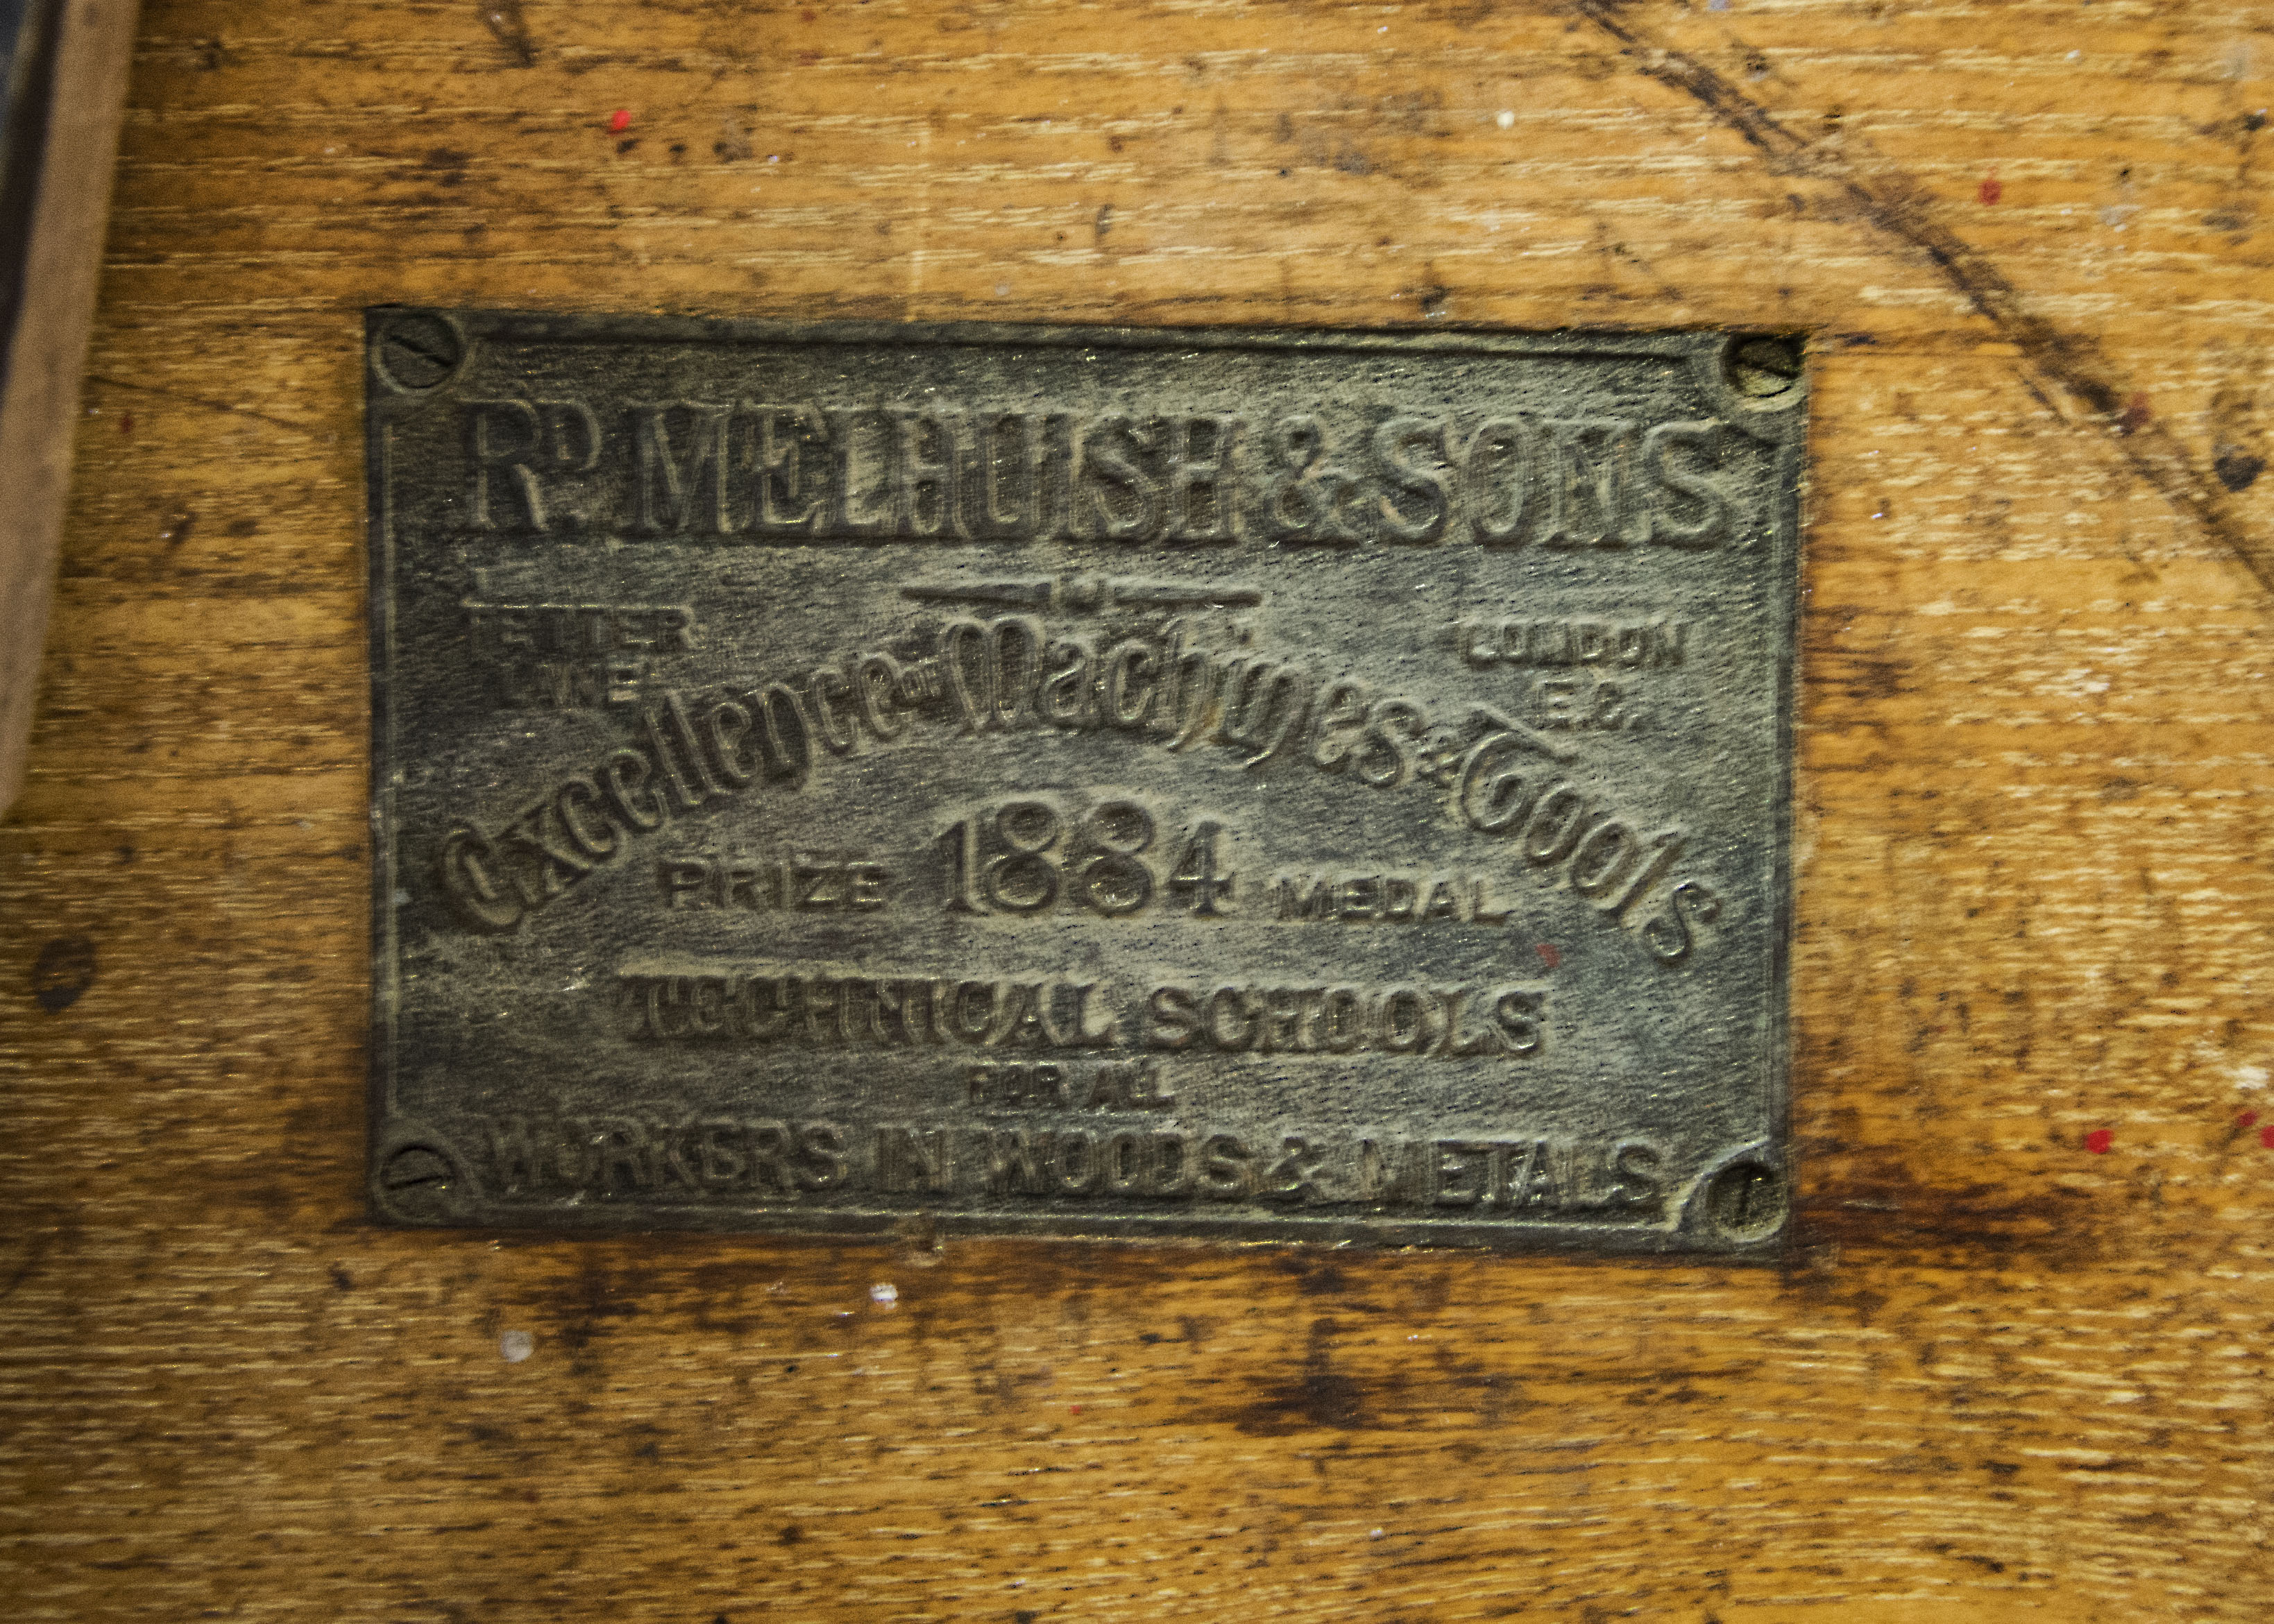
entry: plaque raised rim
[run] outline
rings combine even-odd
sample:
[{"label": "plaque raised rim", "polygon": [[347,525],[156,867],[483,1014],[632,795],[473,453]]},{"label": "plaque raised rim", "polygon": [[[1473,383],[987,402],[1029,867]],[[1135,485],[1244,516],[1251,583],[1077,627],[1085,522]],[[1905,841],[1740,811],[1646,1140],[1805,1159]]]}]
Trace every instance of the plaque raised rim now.
[{"label": "plaque raised rim", "polygon": [[[1800,335],[1778,327],[1635,331],[1200,327],[1153,328],[1047,324],[827,322],[381,305],[364,312],[371,719],[373,1017],[368,1060],[366,1194],[372,1217],[388,1225],[559,1236],[666,1229],[819,1239],[908,1232],[976,1237],[1216,1241],[1447,1247],[1594,1257],[1667,1254],[1767,1261],[1782,1254],[1791,1235],[1790,1056],[1793,788],[1801,531],[1806,486],[1809,384]],[[1766,906],[1772,915],[1765,1085],[1770,1133],[1711,1155],[1670,1203],[1671,1222],[1450,1226],[1396,1218],[1213,1217],[1202,1211],[1083,1216],[848,1207],[751,1211],[653,1200],[549,1211],[541,1222],[490,1206],[464,1154],[418,1119],[395,1110],[400,1001],[394,768],[403,758],[390,692],[395,667],[395,544],[390,409],[444,389],[485,340],[606,344],[776,343],[1035,350],[1259,350],[1590,359],[1651,357],[1679,359],[1736,430],[1775,450],[1767,596],[1774,606],[1776,704],[1772,749],[1775,812]]]}]

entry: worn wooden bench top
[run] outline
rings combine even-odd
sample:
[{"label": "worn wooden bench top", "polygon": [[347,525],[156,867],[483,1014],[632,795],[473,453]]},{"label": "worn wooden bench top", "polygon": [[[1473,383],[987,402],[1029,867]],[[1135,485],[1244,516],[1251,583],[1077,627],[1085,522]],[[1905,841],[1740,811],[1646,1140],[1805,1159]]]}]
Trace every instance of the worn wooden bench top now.
[{"label": "worn wooden bench top", "polygon": [[[695,0],[150,0],[139,49],[28,789],[0,831],[0,1558],[17,1619],[464,1620],[2258,1620],[2272,1605],[2267,1237],[2274,1200],[2270,976],[2267,386],[2269,34],[2216,5],[1763,3],[706,4]],[[1805,549],[1794,1012],[1800,1234],[1783,1268],[960,1241],[939,1250],[697,1238],[537,1241],[376,1230],[361,1204],[367,878],[359,311],[386,301],[893,320],[1795,327],[1811,334],[1816,412]]]}]

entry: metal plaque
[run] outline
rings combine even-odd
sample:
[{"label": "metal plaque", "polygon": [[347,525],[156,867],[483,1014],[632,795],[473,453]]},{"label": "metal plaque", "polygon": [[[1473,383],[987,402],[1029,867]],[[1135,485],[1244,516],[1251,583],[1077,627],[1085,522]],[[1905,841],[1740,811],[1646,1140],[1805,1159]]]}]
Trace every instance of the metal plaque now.
[{"label": "metal plaque", "polygon": [[1789,729],[1805,387],[1796,341],[1771,335],[1410,333],[784,325],[388,308],[367,320],[377,950],[370,1176],[376,1214],[409,1224],[1357,1240],[1611,1252],[1770,1252],[1784,1229]]}]

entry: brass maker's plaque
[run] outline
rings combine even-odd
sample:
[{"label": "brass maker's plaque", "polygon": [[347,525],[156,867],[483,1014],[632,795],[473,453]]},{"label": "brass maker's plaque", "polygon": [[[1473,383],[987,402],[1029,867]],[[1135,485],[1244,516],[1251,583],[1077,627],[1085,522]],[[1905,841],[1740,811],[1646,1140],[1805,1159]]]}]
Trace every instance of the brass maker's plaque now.
[{"label": "brass maker's plaque", "polygon": [[396,1223],[1355,1239],[1626,1252],[1771,1252],[1784,1225],[1789,715],[1805,381],[1791,340],[1706,333],[1544,335],[786,325],[383,309],[367,324],[377,942],[370,1180],[375,1212]]}]

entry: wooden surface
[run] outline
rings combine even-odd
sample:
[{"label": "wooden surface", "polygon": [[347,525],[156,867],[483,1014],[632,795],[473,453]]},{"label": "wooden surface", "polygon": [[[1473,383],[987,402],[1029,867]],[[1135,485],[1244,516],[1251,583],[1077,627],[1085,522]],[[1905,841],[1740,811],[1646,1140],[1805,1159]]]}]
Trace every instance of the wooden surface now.
[{"label": "wooden surface", "polygon": [[7,244],[12,273],[20,244],[20,294],[0,316],[0,814],[9,808],[22,781],[59,538],[72,473],[74,430],[139,0],[68,0],[54,8],[52,79],[16,62],[15,106],[52,96],[36,128],[37,157],[17,169],[37,178],[20,237]]},{"label": "wooden surface", "polygon": [[[2274,1206],[2270,1019],[2266,506],[2268,67],[2263,15],[2204,4],[1288,4],[153,0],[144,19],[29,787],[0,834],[0,1504],[11,1616],[41,1620],[2262,1620],[2274,1607],[2269,1226]],[[958,1243],[943,1252],[689,1239],[538,1242],[372,1230],[359,1206],[366,891],[358,308],[393,299],[806,317],[1382,324],[1789,324],[1812,332],[1817,406],[1804,635],[1796,1021],[1801,1237],[1783,1269],[1570,1264],[1457,1256]]]}]

